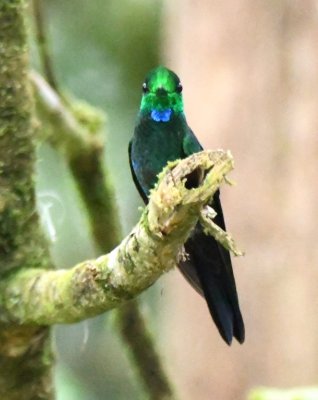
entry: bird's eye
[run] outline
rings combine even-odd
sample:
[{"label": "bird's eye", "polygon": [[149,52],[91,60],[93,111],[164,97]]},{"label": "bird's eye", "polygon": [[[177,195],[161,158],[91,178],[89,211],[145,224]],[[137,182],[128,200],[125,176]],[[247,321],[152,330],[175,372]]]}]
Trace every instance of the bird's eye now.
[{"label": "bird's eye", "polygon": [[142,88],[143,93],[148,93],[149,92],[149,88],[148,88],[146,83],[143,83]]},{"label": "bird's eye", "polygon": [[183,89],[182,85],[180,84],[182,83],[179,83],[176,88],[176,92],[179,93],[181,93]]}]

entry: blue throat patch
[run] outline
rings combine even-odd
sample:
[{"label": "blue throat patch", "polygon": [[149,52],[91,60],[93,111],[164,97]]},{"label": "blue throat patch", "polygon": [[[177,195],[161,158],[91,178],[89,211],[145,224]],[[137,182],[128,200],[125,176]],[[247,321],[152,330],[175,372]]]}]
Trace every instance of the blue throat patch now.
[{"label": "blue throat patch", "polygon": [[160,111],[155,109],[151,111],[151,117],[154,121],[159,122],[168,122],[170,119],[172,114],[172,110],[170,109],[171,108]]}]

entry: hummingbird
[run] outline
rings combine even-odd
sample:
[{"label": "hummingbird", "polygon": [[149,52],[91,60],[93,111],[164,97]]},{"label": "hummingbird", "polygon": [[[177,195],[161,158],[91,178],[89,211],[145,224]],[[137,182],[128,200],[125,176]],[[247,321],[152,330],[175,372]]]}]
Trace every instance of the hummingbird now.
[{"label": "hummingbird", "polygon": [[[129,144],[129,159],[132,176],[136,187],[145,204],[147,204],[150,191],[157,182],[157,176],[169,161],[186,158],[192,154],[203,150],[198,140],[187,123],[184,111],[182,92],[183,87],[178,76],[172,71],[160,65],[148,73],[142,86],[142,96],[133,136]],[[239,304],[235,281],[229,252],[211,236],[205,234],[202,226],[198,223],[184,245],[186,256],[185,260],[179,262],[178,267],[193,288],[204,297],[213,320],[221,336],[229,346],[234,336],[240,344],[244,342],[245,330]],[[220,199],[220,194],[218,190],[211,201],[211,205],[217,214],[214,218],[214,222],[225,231],[225,224]]]}]

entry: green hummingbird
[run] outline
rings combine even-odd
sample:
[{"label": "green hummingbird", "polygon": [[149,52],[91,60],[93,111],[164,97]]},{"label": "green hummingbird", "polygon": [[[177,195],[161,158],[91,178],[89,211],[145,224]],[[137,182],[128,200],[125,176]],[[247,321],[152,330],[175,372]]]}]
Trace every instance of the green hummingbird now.
[{"label": "green hummingbird", "polygon": [[[176,74],[162,65],[149,72],[142,86],[142,97],[133,137],[129,144],[129,159],[133,180],[143,200],[147,204],[150,191],[154,186],[157,180],[157,176],[166,165],[168,161],[185,158],[194,153],[202,151],[202,147],[187,123],[184,112],[181,82]],[[199,222],[185,244],[186,260],[179,262],[179,268],[189,282],[205,299],[212,317],[218,329],[220,334],[227,344],[232,344],[233,335],[240,343],[244,342],[245,333],[244,324],[240,310],[234,277],[229,252],[212,237],[205,234]],[[218,190],[211,201],[211,205],[217,213],[214,222],[225,231],[225,224]]]}]

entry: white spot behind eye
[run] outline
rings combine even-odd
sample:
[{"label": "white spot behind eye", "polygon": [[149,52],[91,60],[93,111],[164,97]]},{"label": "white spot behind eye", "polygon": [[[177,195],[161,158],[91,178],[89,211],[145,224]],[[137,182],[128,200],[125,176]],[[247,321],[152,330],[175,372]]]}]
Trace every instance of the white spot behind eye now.
[{"label": "white spot behind eye", "polygon": [[143,93],[148,93],[149,92],[149,88],[148,88],[146,83],[144,82],[142,86],[142,89]]}]

